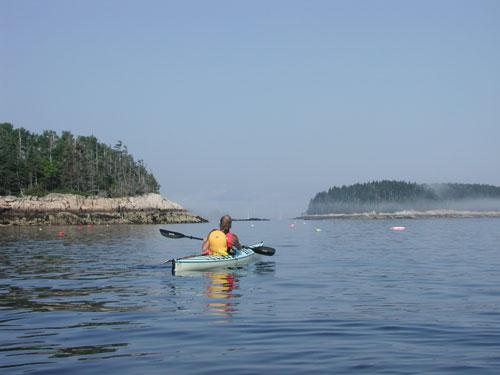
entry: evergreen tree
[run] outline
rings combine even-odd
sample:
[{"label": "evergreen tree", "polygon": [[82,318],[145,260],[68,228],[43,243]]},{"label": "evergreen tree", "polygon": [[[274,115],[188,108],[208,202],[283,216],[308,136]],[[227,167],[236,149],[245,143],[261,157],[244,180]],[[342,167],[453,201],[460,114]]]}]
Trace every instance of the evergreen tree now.
[{"label": "evergreen tree", "polygon": [[41,195],[51,192],[64,192],[91,195],[99,194],[112,197],[138,195],[152,192],[157,193],[160,186],[152,173],[148,171],[142,160],[136,162],[120,140],[114,147],[99,142],[95,136],[74,136],[71,132],[65,131],[59,136],[56,132],[47,130],[40,134],[32,133],[23,128],[15,128],[9,123],[0,123],[0,195],[23,195],[34,194]]},{"label": "evergreen tree", "polygon": [[403,181],[383,180],[347,186],[331,187],[326,191],[318,193],[310,202],[307,213],[312,214],[345,213],[373,211],[392,211],[404,209],[430,209],[447,202],[469,199],[500,198],[500,187],[490,185],[472,184],[442,184],[426,185]]}]

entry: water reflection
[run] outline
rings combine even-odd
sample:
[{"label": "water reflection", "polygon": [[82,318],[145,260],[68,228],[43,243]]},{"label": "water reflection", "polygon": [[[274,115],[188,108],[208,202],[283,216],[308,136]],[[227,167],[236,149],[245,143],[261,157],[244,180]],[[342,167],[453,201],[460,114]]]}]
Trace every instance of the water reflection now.
[{"label": "water reflection", "polygon": [[[192,325],[199,321],[199,314],[218,323],[228,322],[236,314],[245,315],[240,282],[244,278],[274,272],[274,262],[261,261],[241,267],[197,274],[194,278],[172,278],[162,261],[165,256],[163,238],[155,239],[157,227],[91,227],[64,227],[65,237],[57,237],[60,227],[36,228],[0,228],[0,369],[23,366],[31,370],[43,363],[57,364],[77,361],[154,355],[157,345],[165,345],[163,334],[158,334],[156,345],[150,344],[159,331],[174,329],[168,336],[177,338],[193,335]],[[171,325],[172,319],[179,319],[179,324]],[[183,326],[183,321],[189,322],[189,326]]]},{"label": "water reflection", "polygon": [[255,263],[255,273],[260,275],[271,274],[275,272],[275,262],[273,261],[262,261]]},{"label": "water reflection", "polygon": [[116,352],[118,348],[128,346],[128,343],[115,343],[117,344],[87,346],[71,347],[61,348],[57,349],[56,353],[51,356],[53,358],[62,357],[81,356],[99,354]]},{"label": "water reflection", "polygon": [[[43,312],[52,311],[77,311],[82,312],[86,311],[90,312],[129,311],[140,310],[141,306],[133,305],[128,306],[117,304],[116,301],[106,300],[98,300],[100,295],[117,295],[129,290],[125,288],[107,287],[88,287],[61,289],[42,287],[35,287],[25,288],[14,286],[0,285],[0,308],[21,309]],[[108,305],[114,301],[116,305]]]},{"label": "water reflection", "polygon": [[[254,263],[243,266],[211,271],[212,272],[187,271],[177,272],[173,274],[175,278],[193,278],[202,279],[203,296],[207,299],[204,306],[204,310],[210,315],[227,318],[234,316],[238,312],[239,300],[242,296],[238,291],[240,288],[240,279],[254,275],[267,275],[275,273],[275,261],[260,260]],[[167,287],[171,296],[178,297],[186,293],[185,284],[173,279]],[[195,286],[194,290],[189,290],[189,294],[198,290]],[[189,310],[187,306],[182,309]]]},{"label": "water reflection", "polygon": [[207,280],[207,282],[204,295],[209,298],[209,302],[207,304],[207,308],[210,313],[217,316],[230,317],[237,310],[238,301],[234,299],[240,297],[240,295],[234,293],[234,290],[238,289],[238,285],[239,281],[235,273],[215,272],[205,273]]}]

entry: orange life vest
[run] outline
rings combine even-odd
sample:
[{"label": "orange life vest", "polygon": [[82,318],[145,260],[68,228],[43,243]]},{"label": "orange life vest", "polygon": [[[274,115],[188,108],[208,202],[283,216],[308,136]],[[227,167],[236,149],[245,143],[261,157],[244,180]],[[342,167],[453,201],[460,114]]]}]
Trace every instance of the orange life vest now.
[{"label": "orange life vest", "polygon": [[224,232],[220,230],[214,230],[209,234],[208,239],[209,243],[210,255],[228,256],[227,240],[226,236]]}]

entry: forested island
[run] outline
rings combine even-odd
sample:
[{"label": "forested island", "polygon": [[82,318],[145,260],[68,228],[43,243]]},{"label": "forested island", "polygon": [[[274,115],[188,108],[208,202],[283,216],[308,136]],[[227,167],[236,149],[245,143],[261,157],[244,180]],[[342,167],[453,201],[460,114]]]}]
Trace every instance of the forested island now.
[{"label": "forested island", "polygon": [[384,217],[411,217],[434,216],[438,217],[461,216],[498,216],[500,212],[500,187],[482,184],[464,184],[456,183],[422,184],[411,182],[388,180],[383,180],[344,186],[335,186],[314,196],[309,203],[305,218],[338,217],[345,215],[349,217],[367,216]]},{"label": "forested island", "polygon": [[119,140],[113,147],[100,142],[93,136],[76,136],[68,131],[63,131],[60,135],[48,129],[40,134],[31,132],[23,128],[15,128],[11,123],[0,123],[0,225],[23,224],[62,224],[149,223],[204,222],[203,218],[188,213],[183,207],[160,196],[159,191],[160,186],[153,174],[146,167],[142,160],[136,161],[128,152],[127,147]]},{"label": "forested island", "polygon": [[150,193],[158,193],[160,186],[151,172],[146,167],[142,160],[137,161],[129,154],[126,146],[119,141],[112,147],[100,142],[93,136],[74,136],[70,131],[65,131],[60,135],[53,131],[47,130],[40,134],[33,133],[23,128],[15,128],[9,123],[1,123],[0,128],[0,195],[44,195],[50,192],[69,193],[115,197],[132,196]]}]

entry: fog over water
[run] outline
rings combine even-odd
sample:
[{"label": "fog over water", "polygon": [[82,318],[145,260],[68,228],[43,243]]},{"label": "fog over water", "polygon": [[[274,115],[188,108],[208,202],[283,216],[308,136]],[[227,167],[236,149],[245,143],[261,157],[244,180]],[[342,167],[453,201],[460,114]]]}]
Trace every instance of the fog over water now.
[{"label": "fog over water", "polygon": [[500,211],[500,199],[468,199],[466,200],[449,200],[436,202],[436,201],[423,200],[413,201],[405,204],[392,202],[383,202],[374,204],[362,203],[357,204],[341,203],[331,204],[327,203],[321,206],[323,211],[318,213],[348,213],[379,212],[394,212],[411,211],[445,210],[464,211],[480,211],[484,212],[493,211]]}]

